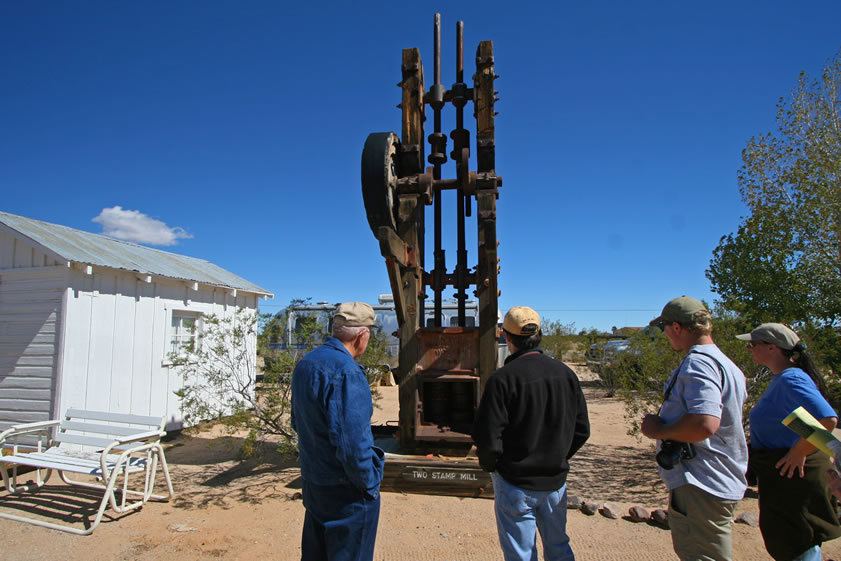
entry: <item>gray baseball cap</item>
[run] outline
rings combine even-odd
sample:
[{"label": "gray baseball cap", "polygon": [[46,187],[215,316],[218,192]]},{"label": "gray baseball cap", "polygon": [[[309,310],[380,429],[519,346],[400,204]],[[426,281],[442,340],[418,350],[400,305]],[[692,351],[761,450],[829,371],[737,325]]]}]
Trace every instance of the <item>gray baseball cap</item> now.
[{"label": "gray baseball cap", "polygon": [[736,339],[747,341],[758,341],[773,344],[782,349],[787,350],[791,350],[799,343],[800,339],[798,335],[788,327],[783,324],[777,323],[764,323],[753,329],[750,333],[737,335]]}]

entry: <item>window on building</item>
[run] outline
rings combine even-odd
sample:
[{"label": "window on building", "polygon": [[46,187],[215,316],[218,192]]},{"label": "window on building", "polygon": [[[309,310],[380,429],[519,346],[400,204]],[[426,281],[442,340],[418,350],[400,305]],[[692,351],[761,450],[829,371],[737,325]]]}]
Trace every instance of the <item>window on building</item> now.
[{"label": "window on building", "polygon": [[198,343],[198,336],[200,332],[200,317],[198,314],[178,311],[172,311],[172,317],[170,339],[170,352],[180,354],[185,354],[194,349]]},{"label": "window on building", "polygon": [[321,311],[306,311],[295,314],[291,341],[293,346],[300,347],[314,346],[322,343],[326,336],[331,332],[332,326],[332,317],[325,312]]}]

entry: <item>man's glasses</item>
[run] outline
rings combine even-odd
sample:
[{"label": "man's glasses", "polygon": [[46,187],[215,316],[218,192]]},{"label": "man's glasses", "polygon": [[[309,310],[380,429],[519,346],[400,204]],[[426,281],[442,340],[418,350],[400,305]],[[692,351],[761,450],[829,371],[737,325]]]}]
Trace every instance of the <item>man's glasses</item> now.
[{"label": "man's glasses", "polygon": [[761,341],[751,341],[746,344],[746,348],[749,349],[755,348],[759,346],[760,345],[769,345],[772,343],[769,343]]},{"label": "man's glasses", "polygon": [[664,331],[666,326],[670,325],[675,322],[659,321],[654,325],[662,331]]}]

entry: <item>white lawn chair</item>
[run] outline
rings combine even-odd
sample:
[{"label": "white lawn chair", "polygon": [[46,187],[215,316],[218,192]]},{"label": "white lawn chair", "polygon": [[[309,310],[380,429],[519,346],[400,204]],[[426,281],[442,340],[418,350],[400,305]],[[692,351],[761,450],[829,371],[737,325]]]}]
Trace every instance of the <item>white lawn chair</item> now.
[{"label": "white lawn chair", "polygon": [[[65,483],[104,491],[94,521],[86,529],[0,512],[1,517],[82,535],[90,535],[100,522],[108,503],[118,515],[141,507],[151,499],[168,501],[175,495],[160,440],[164,435],[165,418],[73,409],[69,409],[62,420],[47,421],[16,425],[0,434],[0,448],[11,448],[12,455],[0,457],[0,471],[6,491],[14,494],[36,491],[46,483],[54,469]],[[23,485],[18,484],[18,466],[35,467],[36,481]],[[166,482],[167,495],[152,494],[159,464]],[[83,482],[68,478],[66,473],[83,474],[95,477],[94,482]],[[37,439],[35,451],[26,453],[21,445],[22,441]],[[139,484],[129,485],[129,476],[136,474],[142,480]],[[52,430],[56,427],[55,435],[51,436]]]}]

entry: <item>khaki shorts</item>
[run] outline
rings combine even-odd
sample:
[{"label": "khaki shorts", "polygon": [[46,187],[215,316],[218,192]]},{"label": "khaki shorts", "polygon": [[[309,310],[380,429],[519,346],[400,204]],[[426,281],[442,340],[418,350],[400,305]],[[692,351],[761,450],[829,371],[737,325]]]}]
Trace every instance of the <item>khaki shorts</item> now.
[{"label": "khaki shorts", "polygon": [[681,561],[730,561],[732,556],[731,523],[738,501],[721,499],[695,486],[687,484],[670,491],[669,521],[674,549]]}]

